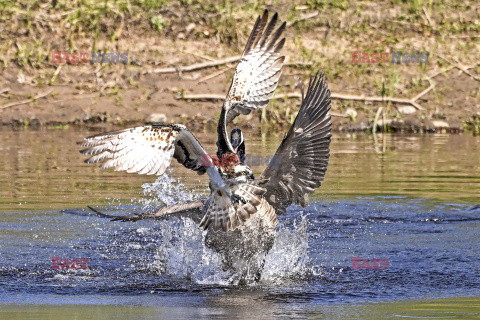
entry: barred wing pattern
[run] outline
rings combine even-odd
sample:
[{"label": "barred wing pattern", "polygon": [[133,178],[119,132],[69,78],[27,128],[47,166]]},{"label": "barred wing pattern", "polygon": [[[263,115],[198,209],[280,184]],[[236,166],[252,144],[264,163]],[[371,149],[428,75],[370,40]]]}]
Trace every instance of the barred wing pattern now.
[{"label": "barred wing pattern", "polygon": [[230,199],[213,192],[209,200],[208,209],[199,226],[205,230],[211,225],[214,230],[224,229],[224,231],[233,230],[242,225],[254,214],[259,214],[263,216],[267,224],[275,227],[278,221],[274,209],[263,199],[266,189],[250,183],[242,183],[231,186],[232,192],[246,201],[245,203],[231,203]]},{"label": "barred wing pattern", "polygon": [[[130,173],[162,175],[169,166],[172,158],[175,158],[186,167],[201,173],[207,172],[210,178],[212,193],[208,202],[204,208],[205,214],[199,227],[207,229],[211,224],[215,230],[233,230],[242,225],[250,216],[258,211],[258,207],[262,204],[262,196],[266,190],[256,185],[245,183],[228,184],[222,177],[211,159],[198,141],[184,125],[156,125],[154,126],[142,126],[98,135],[86,138],[81,145],[86,148],[81,153],[92,156],[84,162],[91,163],[101,162],[101,168],[112,168],[118,171],[126,171]],[[243,202],[232,202],[232,194],[240,198]]]},{"label": "barred wing pattern", "polygon": [[226,124],[230,123],[234,118],[240,114],[248,114],[252,110],[264,107],[267,105],[277,86],[284,60],[284,56],[280,56],[280,52],[284,46],[285,38],[278,41],[286,26],[285,22],[274,32],[273,32],[278,21],[278,15],[276,12],[268,23],[268,12],[266,9],[261,17],[259,16],[250,35],[240,61],[236,69],[233,80],[228,93],[223,107],[226,114]]},{"label": "barred wing pattern", "polygon": [[331,117],[328,113],[331,106],[330,94],[324,74],[318,74],[311,78],[306,96],[294,123],[278,148],[274,157],[275,162],[270,163],[261,175],[261,179],[269,179],[262,187],[266,188],[265,199],[280,212],[284,212],[289,205],[293,203],[306,207],[308,195],[321,185],[325,175],[329,159],[329,149],[331,137]]},{"label": "barred wing pattern", "polygon": [[84,162],[89,163],[94,163],[101,162],[100,168],[112,168],[118,171],[151,175],[153,174],[162,175],[169,166],[173,155],[180,163],[183,163],[186,167],[204,173],[206,168],[202,165],[202,161],[210,158],[201,155],[207,154],[202,146],[189,130],[184,125],[156,125],[154,126],[142,126],[93,136],[84,139],[86,140],[80,145],[87,148],[80,152],[86,155],[92,155]]}]

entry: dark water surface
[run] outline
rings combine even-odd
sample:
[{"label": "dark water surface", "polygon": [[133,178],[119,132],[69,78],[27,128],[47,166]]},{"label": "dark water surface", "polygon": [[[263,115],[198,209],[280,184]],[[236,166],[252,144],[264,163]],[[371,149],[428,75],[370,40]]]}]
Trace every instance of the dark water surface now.
[{"label": "dark water surface", "polygon": [[[73,314],[77,319],[104,318],[160,319],[171,318],[324,318],[333,319],[428,318],[469,319],[480,318],[480,159],[480,138],[467,135],[425,135],[419,136],[381,135],[333,135],[331,160],[324,185],[315,195],[307,208],[291,207],[286,216],[281,216],[276,242],[267,259],[262,281],[258,285],[245,288],[231,285],[228,274],[221,270],[218,256],[203,245],[203,234],[190,219],[173,219],[166,221],[112,222],[94,215],[83,209],[87,205],[97,205],[114,214],[141,211],[149,207],[192,199],[205,192],[206,179],[175,165],[170,178],[132,175],[103,170],[84,164],[75,142],[92,132],[69,130],[15,131],[2,130],[0,136],[0,319],[60,318]],[[253,133],[247,135],[247,153],[264,156],[273,154],[282,136],[259,137]],[[88,269],[52,269],[52,257],[88,259]],[[352,257],[389,260],[386,268],[352,269]],[[208,150],[214,155],[215,135],[205,133],[198,136]],[[260,165],[253,168],[257,175],[264,168]]]}]

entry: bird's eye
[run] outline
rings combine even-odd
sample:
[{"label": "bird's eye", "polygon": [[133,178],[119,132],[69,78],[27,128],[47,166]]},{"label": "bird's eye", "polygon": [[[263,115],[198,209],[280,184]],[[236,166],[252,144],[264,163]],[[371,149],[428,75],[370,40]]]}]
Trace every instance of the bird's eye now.
[{"label": "bird's eye", "polygon": [[249,173],[247,171],[243,171],[242,174],[247,175]]}]

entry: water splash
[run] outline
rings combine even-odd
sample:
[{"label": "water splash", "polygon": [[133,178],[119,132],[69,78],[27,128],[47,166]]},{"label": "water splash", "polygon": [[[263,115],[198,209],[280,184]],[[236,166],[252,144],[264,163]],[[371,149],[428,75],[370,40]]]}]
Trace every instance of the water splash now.
[{"label": "water splash", "polygon": [[[235,283],[238,276],[231,272],[222,270],[222,259],[220,255],[209,248],[205,245],[205,232],[201,230],[195,222],[188,218],[177,218],[173,217],[169,220],[157,222],[155,235],[161,239],[155,254],[154,260],[147,268],[156,273],[176,281],[186,281],[202,285],[226,285]],[[277,231],[273,249],[267,254],[262,279],[263,283],[281,283],[282,281],[302,278],[308,271],[308,244],[307,221],[306,215],[301,215],[297,213],[293,216],[285,217],[287,221],[293,221],[293,223],[281,224]],[[161,206],[168,206],[198,199],[200,195],[188,189],[176,179],[169,177],[167,173],[158,177],[154,183],[145,183],[142,187],[145,198],[140,200],[145,209]]]},{"label": "water splash", "polygon": [[302,215],[289,227],[282,223],[277,230],[275,240],[273,247],[267,256],[262,276],[262,280],[269,282],[277,283],[287,279],[293,280],[301,278],[310,271],[308,255],[308,234],[307,229],[308,221],[306,215]]},{"label": "water splash", "polygon": [[170,178],[167,172],[166,173],[158,177],[154,183],[145,183],[142,185],[143,191],[143,195],[148,198],[140,199],[140,203],[144,205],[144,209],[161,206],[168,206],[180,203],[196,200],[200,198],[200,195],[188,190],[185,185],[181,183],[178,179]]},{"label": "water splash", "polygon": [[229,275],[221,270],[221,257],[204,245],[205,232],[201,230],[195,222],[188,218],[181,218],[161,222],[160,233],[162,240],[157,250],[155,257],[155,261],[150,268],[161,274],[172,278],[176,280],[184,280],[203,285],[212,284],[226,285],[228,282]]},{"label": "water splash", "polygon": [[[175,281],[186,281],[201,285],[228,285],[237,283],[238,276],[230,271],[222,271],[222,259],[219,254],[206,247],[204,240],[206,233],[199,228],[195,222],[188,218],[173,219],[166,221],[161,221],[158,228],[161,239],[154,258],[154,262],[150,265],[150,269]],[[303,218],[298,222],[289,227],[282,225],[277,232],[274,246],[267,256],[261,282],[278,284],[288,280],[302,279],[309,271],[308,260],[308,243],[307,220]]]}]

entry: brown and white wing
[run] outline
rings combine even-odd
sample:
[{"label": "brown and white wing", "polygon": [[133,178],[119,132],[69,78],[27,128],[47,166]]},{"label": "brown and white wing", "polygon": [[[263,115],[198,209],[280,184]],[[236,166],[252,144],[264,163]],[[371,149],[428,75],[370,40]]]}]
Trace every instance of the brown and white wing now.
[{"label": "brown and white wing", "polygon": [[324,74],[318,74],[311,78],[306,96],[294,123],[278,148],[273,159],[259,178],[269,180],[261,186],[266,188],[265,199],[280,212],[284,212],[289,205],[293,203],[306,207],[308,195],[321,185],[327,168],[330,153],[329,149],[331,138],[331,117],[328,112],[331,106],[330,94]]},{"label": "brown and white wing", "polygon": [[223,107],[226,115],[226,125],[228,125],[234,118],[240,114],[247,114],[256,109],[264,107],[268,104],[270,98],[272,97],[277,86],[284,60],[284,56],[279,56],[285,42],[285,38],[279,40],[286,26],[285,22],[276,30],[274,30],[278,20],[278,13],[274,14],[270,21],[268,21],[268,12],[266,9],[262,16],[259,16],[250,35],[240,61],[236,69],[232,83],[229,90]]},{"label": "brown and white wing", "polygon": [[262,215],[266,222],[274,228],[278,222],[276,216],[275,212],[271,206],[265,202],[262,196],[266,193],[266,189],[247,182],[232,186],[232,193],[245,200],[245,203],[241,202],[232,203],[228,197],[217,193],[213,193],[210,198],[206,212],[199,226],[205,230],[211,225],[214,230],[225,230],[223,231],[233,230],[242,225],[249,219],[251,215],[256,214]]},{"label": "brown and white wing", "polygon": [[81,146],[86,148],[80,153],[92,156],[84,162],[89,163],[101,163],[100,168],[112,168],[117,171],[125,171],[131,173],[162,175],[170,165],[173,156],[188,168],[202,173],[206,172],[205,163],[210,159],[201,145],[191,132],[184,125],[155,125],[153,126],[143,126],[92,136],[85,139]]}]

